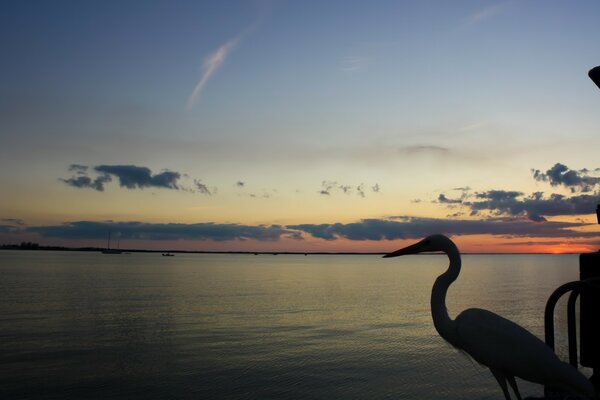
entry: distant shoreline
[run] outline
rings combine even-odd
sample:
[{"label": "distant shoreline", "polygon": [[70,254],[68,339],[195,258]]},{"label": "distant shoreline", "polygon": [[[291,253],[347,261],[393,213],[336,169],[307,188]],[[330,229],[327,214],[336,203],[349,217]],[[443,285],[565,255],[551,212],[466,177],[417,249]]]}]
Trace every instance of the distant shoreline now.
[{"label": "distant shoreline", "polygon": [[[384,256],[387,252],[312,252],[290,251],[218,251],[196,250],[165,250],[135,249],[118,249],[123,253],[160,253],[183,254],[230,254],[253,255],[349,255],[375,255]],[[106,250],[105,248],[91,247],[86,247],[76,248],[57,246],[45,246],[32,244],[28,246],[4,244],[0,246],[0,250],[23,250],[46,251],[62,251],[85,252],[101,252]],[[465,252],[461,255],[571,255],[582,254],[578,252],[556,253],[516,252],[499,253],[490,252]],[[421,255],[445,255],[441,253],[426,253]]]}]

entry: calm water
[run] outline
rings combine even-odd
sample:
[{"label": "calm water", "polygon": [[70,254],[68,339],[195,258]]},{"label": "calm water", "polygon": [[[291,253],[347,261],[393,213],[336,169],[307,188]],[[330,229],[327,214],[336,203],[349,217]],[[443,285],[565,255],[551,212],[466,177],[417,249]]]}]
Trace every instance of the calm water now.
[{"label": "calm water", "polygon": [[[440,256],[418,256],[384,259],[374,256],[325,256],[179,255],[163,258],[158,254],[106,255],[91,253],[0,251],[0,398],[99,398],[156,399],[179,398],[216,399],[502,399],[501,391],[490,373],[450,347],[435,333],[429,311],[430,288],[436,276],[446,270],[447,258]],[[543,338],[543,310],[548,295],[561,284],[578,278],[578,256],[524,255],[472,256],[463,256],[463,271],[450,290],[447,302],[452,317],[468,306],[486,308],[508,317]],[[542,387],[520,382],[522,395],[541,395]],[[557,330],[566,332],[563,318],[557,317]]]}]

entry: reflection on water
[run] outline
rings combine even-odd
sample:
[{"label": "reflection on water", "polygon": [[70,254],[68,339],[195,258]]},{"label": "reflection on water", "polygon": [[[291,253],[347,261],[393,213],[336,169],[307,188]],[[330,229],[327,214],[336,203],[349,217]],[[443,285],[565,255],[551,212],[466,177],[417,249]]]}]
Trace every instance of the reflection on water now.
[{"label": "reflection on water", "polygon": [[[501,398],[501,392],[488,370],[477,365],[447,345],[434,331],[429,311],[430,288],[436,276],[444,271],[448,261],[443,256],[419,256],[385,260],[375,256],[323,256],[179,255],[166,258],[158,254],[104,255],[93,253],[0,251],[0,398],[91,398],[332,399]],[[577,256],[504,255],[500,256],[464,256],[462,274],[450,290],[447,302],[451,316],[469,307],[486,308],[509,318],[543,338],[543,312],[546,299],[558,285],[578,278]],[[519,384],[523,395],[539,395],[542,389],[537,385]]]}]

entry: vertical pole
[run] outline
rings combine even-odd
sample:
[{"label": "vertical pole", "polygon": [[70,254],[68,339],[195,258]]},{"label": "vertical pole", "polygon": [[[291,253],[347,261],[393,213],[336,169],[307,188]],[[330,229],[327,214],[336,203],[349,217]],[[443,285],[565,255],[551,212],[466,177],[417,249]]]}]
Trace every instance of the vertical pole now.
[{"label": "vertical pole", "polygon": [[578,368],[578,364],[577,341],[576,332],[577,328],[575,307],[577,299],[579,295],[579,290],[575,290],[571,292],[568,301],[567,311],[568,321],[568,340],[569,358],[569,362],[573,367]]},{"label": "vertical pole", "polygon": [[[589,290],[582,291],[580,302],[580,364],[587,367],[593,368],[593,374],[590,380],[595,385],[597,392],[600,388],[600,326],[599,322],[600,304],[600,289],[593,284]],[[595,278],[600,278],[600,252],[590,253],[580,254],[580,279],[585,280]]]}]

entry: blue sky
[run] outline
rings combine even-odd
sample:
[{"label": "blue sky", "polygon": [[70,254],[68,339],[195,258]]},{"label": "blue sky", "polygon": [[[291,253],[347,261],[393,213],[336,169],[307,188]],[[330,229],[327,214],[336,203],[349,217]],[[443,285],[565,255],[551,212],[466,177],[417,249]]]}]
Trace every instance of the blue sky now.
[{"label": "blue sky", "polygon": [[[531,169],[546,171],[558,163],[587,176],[596,177],[600,94],[585,74],[600,61],[598,49],[600,3],[593,1],[430,1],[408,2],[386,1],[232,1],[228,2],[144,1],[4,1],[0,12],[0,143],[0,182],[6,194],[0,202],[0,219],[21,221],[28,227],[53,226],[77,221],[204,224],[209,223],[255,226],[351,223],[394,216],[472,219],[515,216],[495,210],[493,215],[459,215],[437,196],[463,195],[453,189],[469,187],[471,197],[492,190],[517,191],[527,197],[534,193],[575,195],[571,188],[533,179]],[[179,175],[171,186],[121,186],[115,174],[102,192],[69,180],[85,172],[68,169],[74,164],[86,166],[89,180],[97,179],[97,166],[147,168],[147,179],[168,171]],[[0,242],[31,238],[42,242],[55,239],[35,237],[13,226]],[[332,242],[270,245],[292,248],[332,246]],[[591,222],[590,213],[547,217]],[[186,248],[212,247],[213,243],[198,241],[180,244]],[[232,248],[241,245],[235,240],[226,244]],[[595,185],[587,193],[597,194]]]}]

